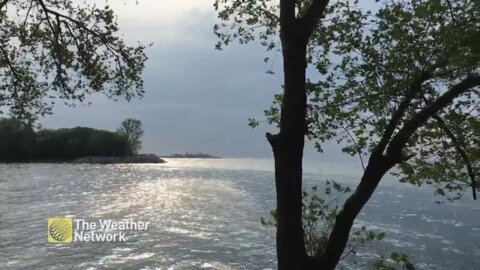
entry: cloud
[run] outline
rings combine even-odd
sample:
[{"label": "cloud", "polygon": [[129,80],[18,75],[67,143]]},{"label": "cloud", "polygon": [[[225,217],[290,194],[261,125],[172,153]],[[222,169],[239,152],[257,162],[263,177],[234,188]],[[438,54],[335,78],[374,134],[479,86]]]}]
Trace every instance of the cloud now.
[{"label": "cloud", "polygon": [[[201,0],[184,0],[180,1],[176,0],[139,0],[139,5],[135,4],[136,0],[117,1],[109,1],[109,4],[117,15],[122,32],[125,33],[125,39],[130,42],[141,41],[146,44],[152,42],[157,45],[168,44],[190,44],[198,47],[199,45],[206,46],[213,33],[211,30],[216,16],[213,9],[213,2]],[[208,28],[208,34],[196,32],[200,28]]]},{"label": "cloud", "polygon": [[[146,93],[144,98],[130,103],[111,101],[102,96],[90,96],[91,106],[80,106],[72,109],[61,104],[55,107],[54,115],[47,117],[41,121],[47,127],[70,127],[80,125],[113,130],[118,126],[123,118],[134,116],[142,120],[145,128],[144,151],[165,154],[176,152],[207,152],[225,156],[270,156],[269,148],[264,139],[264,130],[252,131],[247,125],[247,118],[260,115],[261,111],[269,105],[273,96],[280,88],[280,77],[265,74],[268,68],[262,60],[267,53],[257,45],[230,47],[221,52],[214,49],[215,38],[212,29],[214,21],[213,9],[210,4],[205,5],[205,1],[193,1],[193,6],[168,1],[157,6],[151,1],[141,1],[139,6],[118,4],[113,7],[120,19],[121,30],[128,40],[154,41],[154,45],[148,49],[149,60],[144,74]],[[127,11],[138,9],[145,10],[141,15]],[[165,16],[156,12],[170,10]]]}]

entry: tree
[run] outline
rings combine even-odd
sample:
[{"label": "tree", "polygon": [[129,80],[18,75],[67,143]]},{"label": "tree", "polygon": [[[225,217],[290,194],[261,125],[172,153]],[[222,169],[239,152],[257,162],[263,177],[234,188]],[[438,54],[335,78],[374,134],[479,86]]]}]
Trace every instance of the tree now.
[{"label": "tree", "polygon": [[[275,163],[275,177],[277,201],[277,256],[279,269],[308,269],[311,265],[311,261],[305,250],[304,233],[302,222],[302,164],[305,135],[307,131],[306,114],[307,105],[306,78],[305,72],[307,65],[307,46],[311,36],[324,12],[329,1],[325,0],[299,1],[291,0],[270,1],[216,0],[215,7],[219,12],[219,18],[224,21],[221,25],[216,25],[214,29],[220,40],[216,48],[221,48],[222,44],[228,45],[233,38],[239,38],[241,43],[250,41],[255,38],[256,28],[260,29],[258,36],[263,44],[269,49],[275,49],[275,43],[271,37],[279,32],[283,58],[284,88],[279,127],[280,133],[273,135],[267,132],[266,137],[272,147]],[[235,31],[225,33],[221,31],[230,24]]]},{"label": "tree", "polygon": [[90,156],[127,156],[130,152],[130,145],[125,137],[114,132],[84,127],[76,127],[74,128],[65,128],[54,130],[44,129],[40,130],[35,134],[36,140],[35,158],[41,160],[70,160]]},{"label": "tree", "polygon": [[124,120],[123,120],[121,124],[121,127],[117,129],[117,133],[121,135],[122,136],[126,137],[130,147],[130,153],[131,155],[136,154],[139,152],[137,151],[141,149],[141,143],[140,138],[143,136],[144,132],[142,128],[142,126],[141,121],[134,118],[128,118]]},{"label": "tree", "polygon": [[471,188],[475,199],[475,184],[479,169],[480,123],[479,112],[480,59],[470,44],[471,38],[479,34],[480,8],[478,1],[453,1],[412,1],[386,1],[377,12],[364,11],[358,7],[342,3],[337,8],[331,24],[323,28],[325,35],[317,37],[322,49],[316,56],[316,65],[323,77],[322,81],[309,86],[309,136],[318,142],[333,138],[346,143],[345,152],[368,159],[363,175],[355,191],[346,202],[338,216],[324,251],[325,263],[330,269],[335,266],[348,238],[348,233],[356,217],[368,200],[385,174],[396,166],[401,181],[419,185],[425,182],[436,185],[436,192],[442,196],[447,191],[457,191],[453,199],[459,197],[465,187]]},{"label": "tree", "polygon": [[51,113],[51,108],[59,98],[69,105],[73,105],[77,102],[84,102],[88,94],[100,92],[114,99],[122,96],[129,100],[134,97],[143,95],[143,82],[141,75],[147,58],[144,52],[145,46],[139,45],[132,47],[125,44],[118,33],[119,29],[114,13],[108,6],[101,8],[87,4],[81,6],[70,0],[0,0],[0,106],[6,108],[8,113],[20,119],[25,119],[31,122],[37,119],[39,115]]},{"label": "tree", "polygon": [[[279,123],[280,133],[273,135],[267,132],[266,137],[272,147],[275,163],[275,177],[277,201],[277,256],[279,269],[307,269],[312,267],[312,261],[305,251],[304,233],[302,222],[302,164],[304,143],[307,126],[306,118],[307,106],[306,76],[305,72],[307,65],[307,46],[314,31],[328,4],[328,0],[297,1],[293,0],[268,1],[216,0],[215,5],[222,23],[214,28],[215,32],[220,39],[217,48],[229,44],[232,39],[237,38],[243,43],[254,40],[256,32],[262,43],[270,50],[276,48],[275,37],[279,33],[283,58],[284,88]],[[227,27],[235,32],[221,32]]]},{"label": "tree", "polygon": [[16,162],[27,161],[32,158],[34,152],[35,140],[34,132],[32,128],[28,125],[17,119],[0,119],[0,161],[5,162]]},{"label": "tree", "polygon": [[[445,194],[444,189],[458,191],[471,186],[475,197],[475,178],[478,174],[479,154],[479,86],[478,27],[480,14],[478,1],[420,0],[401,1],[393,0],[383,1],[378,11],[359,8],[356,2],[344,0],[331,2],[327,0],[296,1],[292,0],[264,1],[217,0],[215,6],[223,23],[213,28],[220,39],[217,49],[237,38],[242,44],[258,38],[269,49],[276,49],[275,36],[279,33],[284,64],[284,92],[276,98],[273,108],[265,112],[269,122],[278,124],[280,132],[274,135],[267,133],[267,138],[272,147],[275,161],[275,176],[277,195],[277,252],[279,269],[334,269],[345,249],[354,220],[371,196],[384,175],[396,166],[402,180],[417,184],[425,182],[440,185],[436,193]],[[309,257],[305,250],[305,235],[302,225],[302,159],[305,136],[314,141],[320,151],[323,141],[334,139],[345,145],[344,151],[368,160],[358,186],[337,215],[326,243],[317,254]],[[321,80],[315,83],[306,80],[305,71],[309,62],[320,72]],[[325,17],[321,24],[316,24],[325,12]]]},{"label": "tree", "polygon": [[89,138],[87,146],[88,151],[90,156],[126,156],[131,153],[131,149],[130,144],[127,138],[116,133],[108,131],[100,130],[96,130]]}]

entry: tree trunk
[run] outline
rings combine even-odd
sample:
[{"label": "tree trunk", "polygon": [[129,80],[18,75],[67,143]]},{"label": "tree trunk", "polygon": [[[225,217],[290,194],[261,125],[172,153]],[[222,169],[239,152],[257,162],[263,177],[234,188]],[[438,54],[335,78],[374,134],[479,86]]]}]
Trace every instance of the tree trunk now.
[{"label": "tree trunk", "polygon": [[282,37],[282,45],[284,64],[284,91],[280,124],[280,133],[276,135],[267,134],[267,138],[272,146],[275,162],[275,174],[277,198],[277,247],[278,269],[306,269],[308,260],[304,244],[302,220],[302,164],[304,144],[304,139],[306,128],[306,79],[305,75],[306,69],[306,42],[301,39],[290,36],[286,38],[285,33]]}]

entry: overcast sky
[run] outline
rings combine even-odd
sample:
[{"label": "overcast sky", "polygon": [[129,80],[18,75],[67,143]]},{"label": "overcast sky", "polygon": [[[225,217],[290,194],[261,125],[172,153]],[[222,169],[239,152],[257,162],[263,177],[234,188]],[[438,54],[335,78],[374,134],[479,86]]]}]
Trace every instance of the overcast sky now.
[{"label": "overcast sky", "polygon": [[[143,152],[162,154],[190,152],[204,152],[227,157],[271,157],[270,148],[264,137],[266,131],[275,132],[276,128],[263,125],[253,130],[247,125],[249,117],[262,118],[262,111],[270,105],[274,94],[279,93],[282,84],[281,55],[277,55],[277,59],[273,67],[276,75],[270,75],[265,72],[273,66],[263,62],[264,57],[275,57],[257,44],[229,46],[222,51],[214,50],[216,39],[212,32],[216,16],[213,7],[213,0],[140,0],[138,5],[132,0],[110,0],[109,2],[118,16],[121,30],[128,42],[140,41],[145,44],[153,42],[153,46],[146,51],[149,58],[144,74],[146,94],[143,99],[130,102],[115,102],[100,96],[91,97],[92,105],[70,108],[56,104],[53,115],[43,118],[40,122],[46,127],[51,128],[83,126],[112,130],[116,129],[124,118],[133,117],[140,119],[144,125]],[[330,161],[337,160],[345,160],[345,155],[341,154],[332,146],[325,157]],[[307,146],[307,158],[314,158],[318,155]],[[104,0],[97,0],[97,4],[105,4]]]}]

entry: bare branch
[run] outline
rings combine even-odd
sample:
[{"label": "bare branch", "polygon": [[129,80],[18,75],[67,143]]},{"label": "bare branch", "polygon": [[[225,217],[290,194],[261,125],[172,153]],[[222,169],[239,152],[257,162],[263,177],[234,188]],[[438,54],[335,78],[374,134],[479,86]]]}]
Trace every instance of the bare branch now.
[{"label": "bare branch", "polygon": [[363,159],[361,150],[352,134],[351,134],[347,128],[342,125],[340,125],[342,128],[347,134],[351,139],[353,142],[358,154],[361,165],[364,171],[365,171],[365,167]]}]

